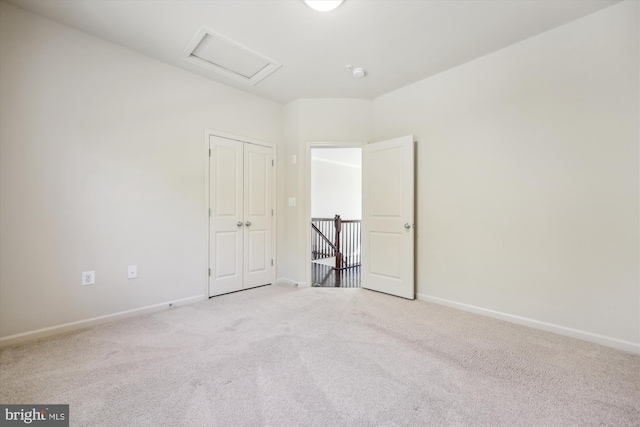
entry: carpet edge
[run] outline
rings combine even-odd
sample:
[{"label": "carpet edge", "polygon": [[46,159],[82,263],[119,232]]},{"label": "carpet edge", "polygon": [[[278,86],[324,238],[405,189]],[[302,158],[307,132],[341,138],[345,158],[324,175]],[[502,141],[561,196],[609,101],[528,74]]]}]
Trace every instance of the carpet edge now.
[{"label": "carpet edge", "polygon": [[506,313],[433,296],[417,293],[416,296],[418,300],[429,302],[468,312],[485,316],[553,333],[621,350],[640,355],[640,343],[636,343],[572,328]]},{"label": "carpet edge", "polygon": [[63,333],[81,329],[105,323],[160,311],[169,309],[173,307],[182,306],[206,300],[207,295],[198,295],[194,296],[138,308],[105,315],[57,325],[26,332],[11,335],[4,337],[0,337],[0,348],[35,340]]}]

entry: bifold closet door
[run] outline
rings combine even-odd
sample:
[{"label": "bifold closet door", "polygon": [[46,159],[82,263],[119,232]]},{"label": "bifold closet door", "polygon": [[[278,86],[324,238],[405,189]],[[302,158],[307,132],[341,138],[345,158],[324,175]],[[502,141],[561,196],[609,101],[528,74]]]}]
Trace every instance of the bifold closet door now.
[{"label": "bifold closet door", "polygon": [[272,150],[268,147],[212,136],[210,140],[210,213],[209,264],[211,269],[209,280],[209,295],[214,296],[271,283],[273,275],[272,256]]}]

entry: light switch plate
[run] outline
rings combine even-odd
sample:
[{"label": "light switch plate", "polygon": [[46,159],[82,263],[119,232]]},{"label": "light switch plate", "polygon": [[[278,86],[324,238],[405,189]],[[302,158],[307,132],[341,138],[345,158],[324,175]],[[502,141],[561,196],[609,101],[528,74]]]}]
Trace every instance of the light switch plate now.
[{"label": "light switch plate", "polygon": [[132,266],[128,266],[128,279],[132,279],[137,278],[137,265],[130,265]]},{"label": "light switch plate", "polygon": [[288,206],[293,207],[297,206],[296,205],[296,198],[294,197],[288,199]]}]

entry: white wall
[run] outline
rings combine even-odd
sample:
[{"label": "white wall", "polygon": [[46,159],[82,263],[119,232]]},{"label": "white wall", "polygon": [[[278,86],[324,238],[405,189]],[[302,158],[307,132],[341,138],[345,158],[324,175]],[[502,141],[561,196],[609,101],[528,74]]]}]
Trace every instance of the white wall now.
[{"label": "white wall", "polygon": [[547,323],[556,330],[590,339],[640,351],[639,224],[639,59],[638,2],[624,2],[456,68],[377,98],[374,102],[374,136],[376,140],[412,133],[417,137],[417,291],[421,297],[487,313],[493,311]]},{"label": "white wall", "polygon": [[[210,81],[0,2],[0,235],[0,338],[11,335],[205,294],[206,242],[204,184],[204,135],[207,128],[277,143],[283,140],[283,106]],[[80,272],[95,269],[97,276],[96,286],[80,286]],[[138,264],[139,279],[127,281],[126,269],[129,264]]]},{"label": "white wall", "polygon": [[[302,283],[309,281],[309,266],[305,261],[310,250],[308,240],[310,225],[310,197],[307,191],[309,172],[307,161],[309,144],[314,142],[325,143],[351,143],[347,145],[363,144],[372,139],[372,107],[373,101],[361,99],[300,99],[285,105],[285,118],[284,122],[286,147],[284,156],[281,162],[285,162],[286,183],[284,190],[286,198],[295,197],[297,202],[295,207],[286,206],[280,211],[285,213],[282,218],[284,229],[285,253],[280,259],[278,266],[278,276],[291,282]],[[290,157],[295,154],[298,162],[293,165]]]},{"label": "white wall", "polygon": [[311,218],[333,218],[337,213],[345,220],[361,220],[361,183],[362,179],[361,168],[361,148],[313,148],[311,155]]}]

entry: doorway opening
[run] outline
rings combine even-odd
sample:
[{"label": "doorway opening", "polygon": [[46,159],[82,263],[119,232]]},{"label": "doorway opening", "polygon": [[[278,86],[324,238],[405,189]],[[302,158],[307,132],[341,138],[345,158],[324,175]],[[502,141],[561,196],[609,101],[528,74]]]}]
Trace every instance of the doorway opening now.
[{"label": "doorway opening", "polygon": [[310,155],[310,191],[311,219],[310,223],[311,283],[313,287],[360,287],[361,251],[362,185],[362,148],[318,148],[312,147]]}]

